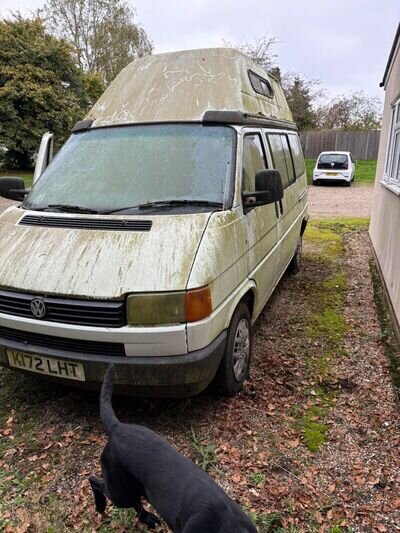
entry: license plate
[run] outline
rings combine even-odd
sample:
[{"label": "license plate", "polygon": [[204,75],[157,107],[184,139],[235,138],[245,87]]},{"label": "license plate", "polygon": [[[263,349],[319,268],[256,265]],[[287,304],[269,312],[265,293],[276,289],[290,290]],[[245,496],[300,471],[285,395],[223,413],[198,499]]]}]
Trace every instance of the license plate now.
[{"label": "license plate", "polygon": [[330,177],[332,176],[336,176],[339,174],[337,173],[330,173],[326,174]]},{"label": "license plate", "polygon": [[62,378],[81,381],[85,381],[85,377],[83,365],[80,363],[63,360],[35,354],[29,354],[9,349],[7,351],[8,360],[11,367],[22,369],[41,374],[50,375]]}]

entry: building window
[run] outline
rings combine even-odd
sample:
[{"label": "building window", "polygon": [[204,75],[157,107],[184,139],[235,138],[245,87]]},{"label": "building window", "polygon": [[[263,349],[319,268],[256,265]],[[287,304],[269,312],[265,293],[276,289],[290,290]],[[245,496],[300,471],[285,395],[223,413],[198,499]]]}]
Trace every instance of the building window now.
[{"label": "building window", "polygon": [[388,181],[400,186],[400,98],[392,107],[388,143],[385,164],[384,178]]}]

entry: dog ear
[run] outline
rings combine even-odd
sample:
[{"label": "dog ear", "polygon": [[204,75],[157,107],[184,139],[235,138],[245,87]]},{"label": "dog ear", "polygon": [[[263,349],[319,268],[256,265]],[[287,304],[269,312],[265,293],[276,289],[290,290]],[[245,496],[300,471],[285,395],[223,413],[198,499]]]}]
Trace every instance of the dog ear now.
[{"label": "dog ear", "polygon": [[104,494],[104,480],[100,479],[90,475],[89,480],[94,495],[96,511],[102,514],[105,510],[106,506],[106,498]]}]

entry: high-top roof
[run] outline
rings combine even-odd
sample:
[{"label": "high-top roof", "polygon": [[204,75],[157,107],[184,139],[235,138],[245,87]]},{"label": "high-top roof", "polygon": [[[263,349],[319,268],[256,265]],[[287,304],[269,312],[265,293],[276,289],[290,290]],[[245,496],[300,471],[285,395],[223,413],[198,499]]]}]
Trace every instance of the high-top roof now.
[{"label": "high-top roof", "polygon": [[166,122],[175,121],[182,122],[202,121],[206,112],[214,111],[235,112],[239,114],[263,116],[269,119],[293,122],[292,116],[278,81],[245,55],[231,48],[210,48],[168,53],[148,56],[135,60],[122,70],[89,112],[86,118],[93,120],[93,127],[133,123]]}]

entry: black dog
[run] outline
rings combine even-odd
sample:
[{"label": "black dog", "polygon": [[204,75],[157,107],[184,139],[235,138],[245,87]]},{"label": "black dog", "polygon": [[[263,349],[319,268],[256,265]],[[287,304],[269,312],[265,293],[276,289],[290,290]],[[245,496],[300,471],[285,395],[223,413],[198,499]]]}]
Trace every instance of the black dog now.
[{"label": "black dog", "polygon": [[155,515],[146,511],[141,504],[142,496],[153,505],[174,533],[257,533],[256,527],[236,503],[232,501],[216,483],[190,460],[180,454],[158,434],[142,426],[121,423],[117,418],[111,405],[114,365],[110,365],[107,370],[101,390],[100,401],[100,415],[109,439],[101,457],[103,480],[93,477],[89,478],[95,498],[96,510],[101,513],[106,509],[106,496],[119,508],[133,507],[138,514],[139,520],[153,529],[159,522]]}]

